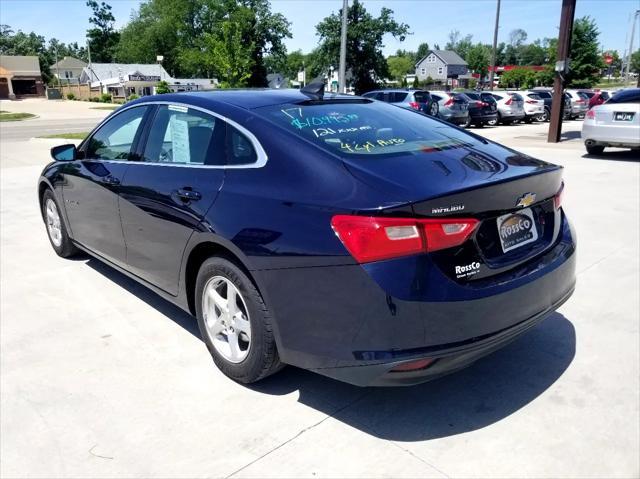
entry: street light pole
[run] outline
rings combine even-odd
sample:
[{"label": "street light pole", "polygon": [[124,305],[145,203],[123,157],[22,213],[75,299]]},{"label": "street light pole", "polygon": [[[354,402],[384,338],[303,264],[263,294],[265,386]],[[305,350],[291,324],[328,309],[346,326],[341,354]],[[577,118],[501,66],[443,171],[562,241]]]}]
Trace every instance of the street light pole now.
[{"label": "street light pole", "polygon": [[496,57],[497,41],[499,26],[499,21],[501,0],[497,0],[497,6],[495,23],[494,32],[493,43],[491,64],[490,79],[490,90],[493,91],[494,87],[494,79],[496,63]]},{"label": "street light pole", "polygon": [[339,85],[338,90],[341,94],[346,92],[346,53],[347,31],[348,5],[348,0],[343,0],[342,16],[341,37],[340,51],[339,72]]},{"label": "street light pole", "polygon": [[636,10],[633,20],[632,25],[630,41],[627,56],[625,75],[625,86],[627,85],[629,80],[630,66],[630,62],[633,51],[634,37],[636,22],[640,14],[640,10]]}]

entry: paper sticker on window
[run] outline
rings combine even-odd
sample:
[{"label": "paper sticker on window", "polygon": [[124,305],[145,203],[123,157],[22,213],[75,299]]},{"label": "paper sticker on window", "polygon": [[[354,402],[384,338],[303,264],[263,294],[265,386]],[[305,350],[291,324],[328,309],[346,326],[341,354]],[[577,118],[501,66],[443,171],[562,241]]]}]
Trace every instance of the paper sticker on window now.
[{"label": "paper sticker on window", "polygon": [[171,132],[172,152],[173,162],[180,163],[190,163],[189,132],[188,122],[179,118],[177,115],[171,116]]}]

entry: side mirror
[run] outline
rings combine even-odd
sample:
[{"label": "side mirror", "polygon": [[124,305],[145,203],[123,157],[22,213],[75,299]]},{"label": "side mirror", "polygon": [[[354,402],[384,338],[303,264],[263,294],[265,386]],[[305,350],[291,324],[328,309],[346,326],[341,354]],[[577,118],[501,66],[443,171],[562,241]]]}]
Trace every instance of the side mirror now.
[{"label": "side mirror", "polygon": [[74,161],[77,157],[77,152],[75,144],[65,144],[61,145],[55,146],[51,148],[51,154],[52,158],[56,161]]}]

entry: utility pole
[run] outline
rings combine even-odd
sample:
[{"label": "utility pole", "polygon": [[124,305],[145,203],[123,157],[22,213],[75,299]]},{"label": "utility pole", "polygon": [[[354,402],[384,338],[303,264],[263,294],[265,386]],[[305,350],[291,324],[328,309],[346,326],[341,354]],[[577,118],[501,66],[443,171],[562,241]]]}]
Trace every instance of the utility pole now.
[{"label": "utility pole", "polygon": [[342,16],[341,37],[340,51],[339,74],[339,85],[338,89],[339,93],[346,93],[346,53],[347,31],[348,5],[348,0],[343,0]]},{"label": "utility pole", "polygon": [[630,40],[627,56],[625,75],[625,87],[629,80],[630,66],[631,57],[633,52],[634,37],[636,26],[636,22],[640,14],[640,10],[636,10],[633,20],[632,25]]},{"label": "utility pole", "polygon": [[492,54],[491,60],[490,79],[490,90],[493,91],[494,89],[494,79],[496,63],[497,37],[498,39],[499,21],[501,0],[497,0],[497,6],[495,23],[494,32]]},{"label": "utility pole", "polygon": [[59,66],[58,55],[58,48],[56,44],[55,52],[56,70],[58,82],[58,85],[59,89],[61,85],[60,78]]},{"label": "utility pole", "polygon": [[562,115],[564,104],[564,90],[565,76],[569,69],[569,56],[571,44],[571,40],[575,11],[576,0],[563,0],[561,12],[559,36],[558,41],[557,60],[555,68],[554,90],[553,91],[551,115],[547,141],[551,143],[556,143],[560,141],[562,125]]}]

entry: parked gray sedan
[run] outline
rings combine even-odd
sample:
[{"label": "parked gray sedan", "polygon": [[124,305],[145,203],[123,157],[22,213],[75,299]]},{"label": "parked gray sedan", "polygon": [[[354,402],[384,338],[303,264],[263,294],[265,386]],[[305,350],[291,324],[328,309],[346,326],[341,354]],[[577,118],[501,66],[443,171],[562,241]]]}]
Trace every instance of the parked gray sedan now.
[{"label": "parked gray sedan", "polygon": [[498,115],[496,122],[504,124],[510,124],[525,118],[524,101],[523,97],[519,94],[513,92],[503,91],[493,91],[491,93],[497,103]]},{"label": "parked gray sedan", "polygon": [[430,94],[433,100],[437,102],[439,107],[438,117],[453,124],[465,126],[469,126],[470,120],[468,108],[468,103],[462,97],[456,96],[453,92],[439,91],[429,91]]}]

